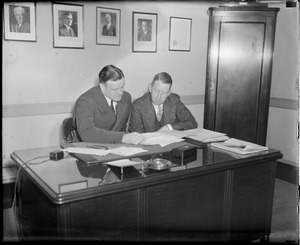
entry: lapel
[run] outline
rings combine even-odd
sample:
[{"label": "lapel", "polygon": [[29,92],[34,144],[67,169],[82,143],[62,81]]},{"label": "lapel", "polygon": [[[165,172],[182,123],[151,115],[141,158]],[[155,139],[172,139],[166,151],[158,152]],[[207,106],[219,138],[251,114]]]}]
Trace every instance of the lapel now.
[{"label": "lapel", "polygon": [[[114,114],[107,102],[107,101],[101,90],[99,86],[98,86],[96,90],[97,104],[98,109],[101,113],[107,117],[106,120],[115,121],[115,123],[112,129],[113,130],[115,129],[121,120],[120,116],[117,115],[121,112],[120,108],[119,108],[121,103],[119,102],[118,101],[117,106],[116,117]],[[114,118],[117,117],[117,119]],[[122,109],[122,106],[121,107]]]},{"label": "lapel", "polygon": [[123,117],[124,113],[122,112],[126,111],[126,103],[123,103],[123,96],[121,100],[122,101],[117,102],[116,109],[116,120],[114,125],[112,129],[113,130],[115,130],[120,124],[123,119]]},{"label": "lapel", "polygon": [[163,120],[164,124],[168,124],[170,122],[171,108],[169,101],[168,97],[164,103],[163,110]]},{"label": "lapel", "polygon": [[145,128],[147,131],[154,132],[155,130],[155,121],[156,115],[154,107],[151,100],[151,96],[149,92],[146,97],[146,98],[143,109],[144,109],[143,112],[145,120]]}]

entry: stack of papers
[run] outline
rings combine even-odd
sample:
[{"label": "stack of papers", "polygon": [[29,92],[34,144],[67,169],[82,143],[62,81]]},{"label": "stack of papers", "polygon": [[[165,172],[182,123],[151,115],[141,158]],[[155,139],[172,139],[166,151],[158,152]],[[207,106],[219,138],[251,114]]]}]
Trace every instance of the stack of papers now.
[{"label": "stack of papers", "polygon": [[[155,145],[157,144],[163,147],[170,144],[180,142],[184,140],[184,139],[181,138],[164,132],[156,132],[152,133],[143,133],[144,140],[139,144],[144,145]],[[174,131],[169,131],[172,132]]]},{"label": "stack of papers", "polygon": [[188,139],[190,139],[198,141],[203,143],[207,143],[224,141],[229,139],[229,137],[224,133],[217,132],[201,128],[196,130],[190,131],[190,134],[185,137]]},{"label": "stack of papers", "polygon": [[231,139],[224,141],[226,142],[212,143],[211,142],[211,146],[228,151],[244,155],[247,154],[251,154],[268,150],[268,147],[263,146],[249,142],[240,140],[233,138],[229,138]]}]

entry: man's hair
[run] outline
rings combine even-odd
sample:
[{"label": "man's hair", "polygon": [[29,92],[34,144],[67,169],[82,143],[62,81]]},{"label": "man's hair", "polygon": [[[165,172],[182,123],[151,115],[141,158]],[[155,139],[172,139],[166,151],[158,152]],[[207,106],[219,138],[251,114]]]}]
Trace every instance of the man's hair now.
[{"label": "man's hair", "polygon": [[72,13],[70,12],[65,12],[64,15],[64,17],[66,17],[70,15],[73,17]]},{"label": "man's hair", "polygon": [[120,80],[125,77],[124,76],[122,70],[117,67],[113,65],[106,65],[99,73],[99,82],[102,83],[106,83],[106,82],[111,80],[114,81]]},{"label": "man's hair", "polygon": [[21,13],[23,16],[25,13],[25,9],[23,7],[19,6],[17,7],[15,7],[14,10],[14,14],[19,13]]},{"label": "man's hair", "polygon": [[153,79],[152,81],[152,85],[153,85],[155,81],[159,80],[163,82],[164,83],[172,85],[172,79],[170,75],[168,73],[164,72],[159,72],[161,73],[156,74]]}]

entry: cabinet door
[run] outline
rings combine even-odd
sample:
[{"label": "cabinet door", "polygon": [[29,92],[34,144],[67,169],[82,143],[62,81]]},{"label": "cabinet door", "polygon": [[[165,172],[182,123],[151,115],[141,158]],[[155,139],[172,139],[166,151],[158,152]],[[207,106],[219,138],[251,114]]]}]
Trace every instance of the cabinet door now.
[{"label": "cabinet door", "polygon": [[268,116],[271,79],[271,74],[274,37],[276,16],[278,9],[254,8],[249,9],[247,8],[213,8],[209,9],[210,18],[208,52],[204,124],[204,128],[225,133],[232,137],[260,144],[265,145]]}]

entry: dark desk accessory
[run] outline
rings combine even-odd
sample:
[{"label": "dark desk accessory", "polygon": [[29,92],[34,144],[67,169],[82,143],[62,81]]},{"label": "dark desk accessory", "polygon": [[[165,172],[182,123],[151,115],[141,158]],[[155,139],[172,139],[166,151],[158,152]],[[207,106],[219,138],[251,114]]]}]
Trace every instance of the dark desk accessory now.
[{"label": "dark desk accessory", "polygon": [[103,179],[106,173],[108,168],[106,165],[102,164],[100,164],[89,166],[85,163],[81,161],[77,160],[76,163],[78,169],[80,174],[84,177],[89,178]]},{"label": "dark desk accessory", "polygon": [[133,166],[120,167],[114,166],[107,164],[107,165],[111,170],[120,180],[124,180],[134,178],[140,177],[142,176],[140,172]]},{"label": "dark desk accessory", "polygon": [[50,157],[50,161],[51,160],[57,161],[60,160],[64,158],[64,152],[59,150],[54,151],[50,152],[49,157]]},{"label": "dark desk accessory", "polygon": [[194,139],[189,138],[187,137],[182,138],[186,141],[185,142],[192,144],[196,146],[201,149],[206,148],[207,148],[207,144]]},{"label": "dark desk accessory", "polygon": [[197,147],[195,146],[190,145],[186,145],[173,149],[172,152],[172,162],[175,164],[179,164],[183,165],[194,161],[197,159]]}]

